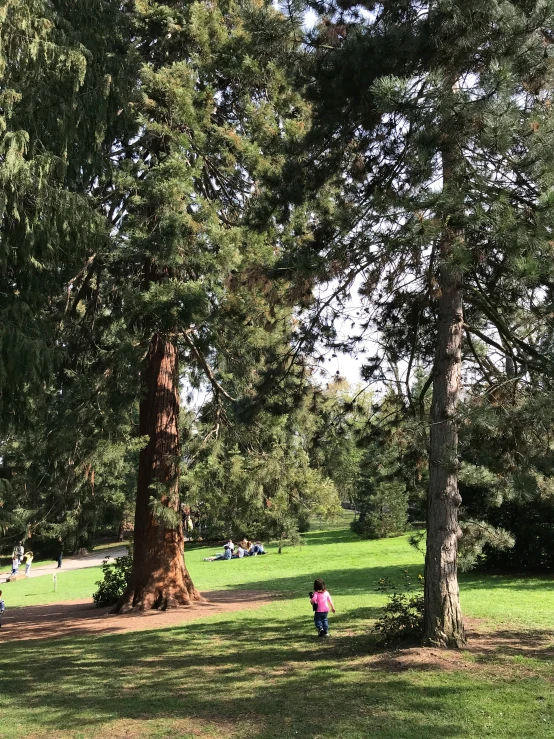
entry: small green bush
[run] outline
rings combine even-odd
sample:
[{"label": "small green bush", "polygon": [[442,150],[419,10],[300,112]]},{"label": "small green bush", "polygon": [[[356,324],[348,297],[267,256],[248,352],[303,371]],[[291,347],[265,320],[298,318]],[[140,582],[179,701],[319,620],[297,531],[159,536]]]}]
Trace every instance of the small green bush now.
[{"label": "small green bush", "polygon": [[359,494],[358,505],[360,515],[359,519],[351,524],[352,530],[363,538],[377,539],[399,535],[407,529],[408,495],[404,482],[390,481],[383,481],[376,485],[370,484]]},{"label": "small green bush", "polygon": [[374,626],[374,631],[380,633],[382,642],[386,644],[393,642],[408,640],[412,641],[421,639],[423,634],[424,599],[423,592],[423,577],[419,574],[417,584],[413,584],[407,571],[404,571],[404,582],[402,586],[397,585],[387,577],[378,580],[378,590],[388,593],[388,600],[384,608],[384,613]]},{"label": "small green bush", "polygon": [[106,558],[102,563],[103,579],[97,582],[98,588],[93,595],[93,600],[96,606],[100,608],[116,604],[123,594],[129,582],[132,566],[132,556],[130,553],[124,556],[116,558],[115,561],[110,561]]}]

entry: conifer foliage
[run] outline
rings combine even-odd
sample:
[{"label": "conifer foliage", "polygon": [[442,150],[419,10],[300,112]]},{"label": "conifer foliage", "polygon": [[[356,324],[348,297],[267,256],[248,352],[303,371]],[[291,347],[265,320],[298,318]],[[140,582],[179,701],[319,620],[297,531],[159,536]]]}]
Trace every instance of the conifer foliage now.
[{"label": "conifer foliage", "polygon": [[[205,1],[5,0],[0,9],[0,475],[3,509],[0,527],[88,544],[103,514],[119,517],[132,505],[133,470],[136,465],[135,541],[127,588],[117,607],[120,612],[183,605],[200,598],[184,566],[181,493],[206,514],[214,528],[247,526],[283,539],[294,535],[306,513],[336,511],[338,498],[358,503],[366,535],[395,534],[404,527],[407,505],[421,513],[421,487],[428,480],[424,628],[425,644],[460,647],[465,640],[457,583],[460,490],[468,492],[467,557],[473,563],[495,538],[498,551],[509,550],[514,509],[551,491],[550,443],[529,442],[531,419],[551,390],[554,362],[552,347],[554,127],[554,0],[418,0],[293,2],[283,15],[269,0]],[[322,360],[322,346],[368,354],[363,379],[390,384],[385,401],[374,406],[372,393],[314,389],[311,365]],[[210,391],[196,418],[181,416],[181,401],[191,387]],[[347,333],[336,326],[355,289],[362,304]],[[320,19],[301,42],[302,13],[310,6]],[[533,551],[538,564],[548,561],[541,544]],[[541,410],[541,426],[550,434],[551,418]],[[422,470],[423,449],[428,445],[428,479]],[[482,440],[488,434],[500,440],[495,450]],[[513,434],[504,418],[522,419]],[[487,505],[474,500],[485,489]]]},{"label": "conifer foliage", "polygon": [[104,156],[124,124],[125,116],[114,115],[121,101],[120,92],[130,85],[126,79],[127,63],[124,53],[121,12],[99,1],[67,3],[38,0],[6,0],[0,9],[0,340],[0,400],[7,420],[22,422],[27,392],[40,393],[41,383],[48,379],[57,361],[56,340],[59,317],[56,300],[106,238],[105,220],[88,196],[95,182],[102,180],[106,167]]}]

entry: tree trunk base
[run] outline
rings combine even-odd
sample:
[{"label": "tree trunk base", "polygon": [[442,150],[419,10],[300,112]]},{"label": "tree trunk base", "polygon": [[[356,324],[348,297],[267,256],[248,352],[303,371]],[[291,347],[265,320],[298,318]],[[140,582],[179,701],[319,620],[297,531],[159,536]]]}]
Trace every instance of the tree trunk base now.
[{"label": "tree trunk base", "polygon": [[[139,409],[139,434],[149,439],[148,444],[140,450],[135,514],[133,564],[126,591],[112,612],[117,613],[142,612],[150,610],[164,610],[186,606],[203,600],[193,584],[184,561],[184,542],[179,491],[179,462],[181,455],[178,418],[179,412],[179,376],[177,342],[176,338],[155,334],[151,339],[148,358],[142,373],[142,380],[144,392]],[[165,509],[166,515],[160,515]]]},{"label": "tree trunk base", "polygon": [[467,643],[467,638],[463,624],[448,630],[448,633],[440,624],[436,624],[435,628],[428,630],[424,635],[422,641],[422,646],[427,647],[457,649],[463,648]]},{"label": "tree trunk base", "polygon": [[423,647],[447,649],[460,649],[466,646],[467,640],[465,634],[462,636],[455,636],[447,637],[444,633],[438,637],[434,638],[425,637],[422,641],[422,645]]},{"label": "tree trunk base", "polygon": [[136,590],[132,588],[128,589],[111,612],[115,614],[136,613],[152,610],[165,610],[187,606],[199,602],[206,602],[193,585],[190,589],[173,587],[169,585],[160,585],[155,587]]}]

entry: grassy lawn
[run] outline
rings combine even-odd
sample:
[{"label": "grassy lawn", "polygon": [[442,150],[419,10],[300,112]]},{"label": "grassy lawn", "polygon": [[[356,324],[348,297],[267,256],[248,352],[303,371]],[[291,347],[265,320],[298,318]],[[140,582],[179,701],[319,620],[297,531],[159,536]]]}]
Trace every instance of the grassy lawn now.
[{"label": "grassy lawn", "polygon": [[52,574],[20,580],[12,583],[1,583],[0,587],[7,607],[39,605],[67,600],[90,598],[96,587],[95,583],[102,577],[101,567],[92,567],[71,571],[62,569],[56,572],[57,579],[56,592],[54,592],[54,586]]},{"label": "grassy lawn", "polygon": [[[305,547],[240,561],[206,563],[201,560],[211,549],[189,546],[185,557],[196,584],[202,590],[250,588],[275,591],[281,597],[259,609],[225,614],[165,630],[0,645],[0,737],[4,739],[142,737],[253,739],[366,739],[430,739],[448,737],[513,739],[554,736],[554,651],[549,631],[536,632],[531,652],[517,650],[517,628],[528,639],[530,630],[550,629],[554,603],[554,581],[549,578],[516,578],[467,575],[461,579],[464,614],[486,620],[482,628],[511,630],[512,646],[463,654],[447,670],[435,659],[398,666],[388,653],[377,650],[370,628],[383,601],[374,584],[382,575],[400,576],[403,568],[416,575],[424,569],[421,555],[409,547],[405,538],[362,543],[345,530],[308,533]],[[53,594],[51,575],[3,586],[7,607],[90,596],[99,568],[60,573],[57,593]],[[323,642],[315,637],[307,595],[316,575],[325,578],[338,610],[331,622],[332,638]]]}]

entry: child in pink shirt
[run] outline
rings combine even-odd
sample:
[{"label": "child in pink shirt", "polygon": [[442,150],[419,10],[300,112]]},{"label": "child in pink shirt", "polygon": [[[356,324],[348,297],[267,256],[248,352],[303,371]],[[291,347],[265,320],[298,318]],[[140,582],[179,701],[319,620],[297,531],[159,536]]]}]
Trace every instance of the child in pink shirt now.
[{"label": "child in pink shirt", "polygon": [[328,629],[328,613],[330,608],[334,614],[336,611],[332,599],[326,588],[324,581],[318,578],[314,583],[314,591],[311,595],[310,601],[314,607],[314,623],[320,637],[325,637],[329,636]]}]

